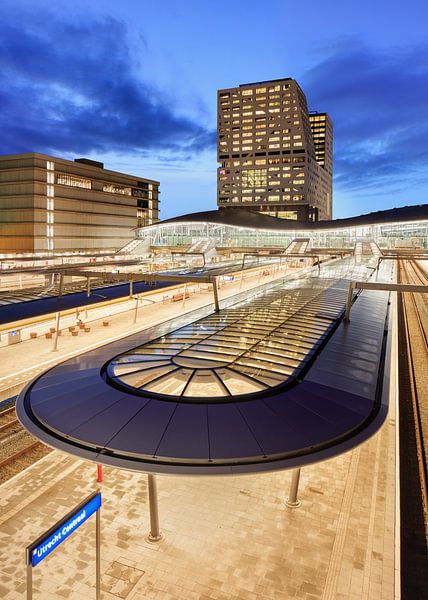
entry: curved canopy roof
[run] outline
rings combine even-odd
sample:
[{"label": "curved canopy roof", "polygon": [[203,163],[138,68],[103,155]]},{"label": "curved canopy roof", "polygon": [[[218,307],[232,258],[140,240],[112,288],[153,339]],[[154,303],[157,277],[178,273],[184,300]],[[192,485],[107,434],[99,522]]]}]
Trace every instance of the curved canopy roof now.
[{"label": "curved canopy roof", "polygon": [[[232,474],[290,468],[337,455],[364,441],[382,425],[387,413],[387,394],[382,395],[383,363],[385,352],[384,330],[388,296],[385,292],[362,293],[355,302],[350,323],[344,324],[340,319],[345,302],[347,287],[346,280],[330,280],[322,283],[300,282],[281,299],[274,289],[239,306],[236,298],[219,313],[215,324],[209,307],[137,333],[64,362],[38,378],[23,391],[17,401],[17,413],[24,426],[33,434],[49,445],[86,459],[127,469],[180,474]],[[214,341],[205,358],[208,362],[195,367],[191,360],[198,360],[199,354],[187,353],[185,367],[179,364],[165,370],[163,352],[167,349],[169,362],[175,351],[182,352],[193,332],[202,332],[205,348]],[[211,397],[201,396],[198,380],[192,392],[187,379],[185,385],[190,392],[186,396],[179,381],[162,379],[176,369],[191,370],[196,378],[198,369],[206,372],[218,370],[210,382]],[[242,354],[225,360],[221,350],[222,344],[235,352],[241,343]],[[218,363],[208,364],[219,347]],[[166,385],[157,388],[149,387],[155,379]],[[160,353],[158,364],[153,364],[155,351]],[[140,368],[147,356],[151,365]],[[126,380],[126,368],[134,377]],[[200,353],[201,337],[196,335]],[[139,367],[133,368],[136,355]],[[246,306],[248,319],[243,321]]]},{"label": "curved canopy roof", "polygon": [[301,222],[293,220],[281,219],[243,208],[222,208],[218,210],[199,212],[179,216],[159,222],[155,226],[186,222],[218,223],[218,224],[257,229],[285,231],[290,230],[319,230],[352,227],[386,223],[424,220],[428,220],[428,204],[409,206],[370,213],[354,217],[326,221],[308,222]]}]

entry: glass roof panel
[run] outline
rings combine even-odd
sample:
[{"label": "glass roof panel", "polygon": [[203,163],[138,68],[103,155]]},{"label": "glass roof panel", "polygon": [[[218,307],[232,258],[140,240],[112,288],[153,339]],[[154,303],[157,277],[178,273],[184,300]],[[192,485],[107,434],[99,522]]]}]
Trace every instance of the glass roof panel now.
[{"label": "glass roof panel", "polygon": [[153,382],[144,385],[144,389],[156,393],[175,396],[180,396],[194,370],[181,368],[176,370],[177,371],[170,372]]},{"label": "glass roof panel", "polygon": [[127,375],[120,376],[120,380],[124,382],[127,385],[139,388],[143,386],[147,383],[178,368],[175,365],[169,364],[165,366],[160,366]]},{"label": "glass roof panel", "polygon": [[[216,398],[234,396],[244,396],[292,381],[317,350],[334,323],[334,319],[342,313],[346,299],[346,290],[322,289],[317,282],[312,282],[308,288],[301,282],[293,282],[292,286],[284,287],[277,285],[243,303],[222,310],[164,335],[118,357],[110,363],[107,374],[129,386],[159,394],[190,398]],[[336,281],[332,280],[327,285],[334,285]]]},{"label": "glass roof panel", "polygon": [[213,372],[206,370],[200,370],[194,374],[183,394],[186,397],[222,397],[228,395],[227,391]]}]

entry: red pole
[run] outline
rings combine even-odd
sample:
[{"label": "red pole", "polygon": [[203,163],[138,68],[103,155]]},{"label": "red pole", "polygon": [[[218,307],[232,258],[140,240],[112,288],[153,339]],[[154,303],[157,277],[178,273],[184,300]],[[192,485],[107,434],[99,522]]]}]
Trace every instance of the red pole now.
[{"label": "red pole", "polygon": [[97,482],[101,482],[103,481],[103,477],[102,466],[101,464],[97,464]]}]

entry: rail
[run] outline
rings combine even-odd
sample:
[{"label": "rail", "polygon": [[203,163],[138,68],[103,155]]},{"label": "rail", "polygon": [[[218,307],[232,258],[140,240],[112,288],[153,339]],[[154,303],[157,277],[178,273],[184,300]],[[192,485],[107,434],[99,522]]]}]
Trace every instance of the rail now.
[{"label": "rail", "polygon": [[[428,493],[427,489],[428,467],[428,410],[426,404],[426,385],[427,379],[426,368],[428,352],[427,324],[425,318],[427,306],[421,299],[426,300],[425,296],[420,297],[414,294],[409,294],[400,298],[398,315],[402,325],[398,332],[401,337],[401,359],[399,364],[400,416],[400,460],[402,464],[400,480],[402,516],[401,547],[402,597],[410,598],[425,597],[428,583],[428,575],[426,569],[426,561],[428,545]],[[415,283],[419,283],[421,288],[428,280],[428,275],[413,260],[398,262],[398,276],[400,281]]]},{"label": "rail", "polygon": [[43,445],[38,440],[37,442],[33,442],[27,446],[19,450],[13,454],[0,461],[0,469],[10,464],[21,457],[37,447]]}]

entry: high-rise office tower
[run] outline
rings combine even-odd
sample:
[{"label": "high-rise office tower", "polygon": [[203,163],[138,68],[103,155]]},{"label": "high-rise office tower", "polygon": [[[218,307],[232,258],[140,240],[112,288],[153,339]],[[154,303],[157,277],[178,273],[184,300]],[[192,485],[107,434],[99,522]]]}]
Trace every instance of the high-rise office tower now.
[{"label": "high-rise office tower", "polygon": [[290,78],[245,84],[233,88],[218,90],[218,160],[221,165],[218,169],[218,204],[220,208],[243,207],[281,218],[296,219],[300,221],[331,219],[332,215],[332,125],[327,113],[309,113],[305,95],[296,81]]}]

